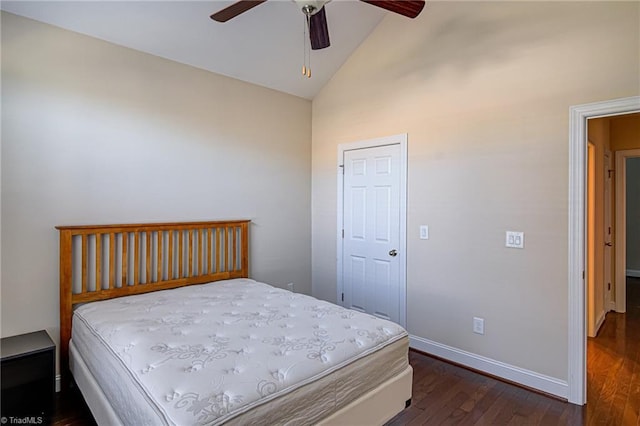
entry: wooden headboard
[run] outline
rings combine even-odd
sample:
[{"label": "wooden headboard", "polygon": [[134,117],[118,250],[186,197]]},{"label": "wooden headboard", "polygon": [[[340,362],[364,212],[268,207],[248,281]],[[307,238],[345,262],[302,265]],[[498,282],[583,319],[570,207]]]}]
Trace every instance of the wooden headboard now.
[{"label": "wooden headboard", "polygon": [[248,277],[248,220],[228,221],[77,226],[56,226],[60,233],[60,356],[63,379],[68,369],[73,307],[76,304],[226,279]]}]

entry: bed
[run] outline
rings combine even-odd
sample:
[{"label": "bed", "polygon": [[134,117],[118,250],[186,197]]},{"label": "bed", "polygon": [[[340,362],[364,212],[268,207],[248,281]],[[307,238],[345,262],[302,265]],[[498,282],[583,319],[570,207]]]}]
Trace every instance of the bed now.
[{"label": "bed", "polygon": [[60,353],[63,387],[73,378],[82,393],[98,424],[293,424],[382,424],[404,409],[411,399],[412,370],[408,362],[408,338],[405,330],[393,323],[247,278],[248,274],[248,241],[249,221],[204,222],[60,227]]}]

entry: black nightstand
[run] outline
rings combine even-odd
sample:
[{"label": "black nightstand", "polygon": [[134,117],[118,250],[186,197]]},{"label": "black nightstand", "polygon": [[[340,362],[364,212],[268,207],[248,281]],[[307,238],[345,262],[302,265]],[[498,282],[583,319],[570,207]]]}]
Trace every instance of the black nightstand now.
[{"label": "black nightstand", "polygon": [[53,414],[55,391],[55,345],[45,330],[0,339],[0,352],[1,414],[3,423],[10,424],[25,423],[23,419],[28,418],[26,423],[49,424]]}]

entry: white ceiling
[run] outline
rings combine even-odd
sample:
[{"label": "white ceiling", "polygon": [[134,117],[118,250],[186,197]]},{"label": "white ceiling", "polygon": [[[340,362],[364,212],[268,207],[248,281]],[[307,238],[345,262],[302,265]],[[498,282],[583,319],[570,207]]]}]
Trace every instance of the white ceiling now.
[{"label": "white ceiling", "polygon": [[234,2],[229,0],[199,1],[23,1],[1,1],[0,7],[6,11],[172,60],[305,98],[312,99],[388,12],[357,0],[334,0],[326,6],[326,11],[331,43],[329,48],[313,52],[311,59],[312,78],[302,77],[304,15],[291,0],[270,0],[225,23],[216,23],[208,16]]}]

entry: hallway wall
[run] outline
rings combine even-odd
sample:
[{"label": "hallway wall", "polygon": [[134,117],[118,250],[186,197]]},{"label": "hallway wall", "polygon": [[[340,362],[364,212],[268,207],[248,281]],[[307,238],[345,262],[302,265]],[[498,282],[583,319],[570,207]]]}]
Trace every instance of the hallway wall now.
[{"label": "hallway wall", "polygon": [[627,224],[626,229],[626,263],[627,275],[634,276],[640,276],[640,157],[627,159],[626,180],[626,210],[626,219]]}]

